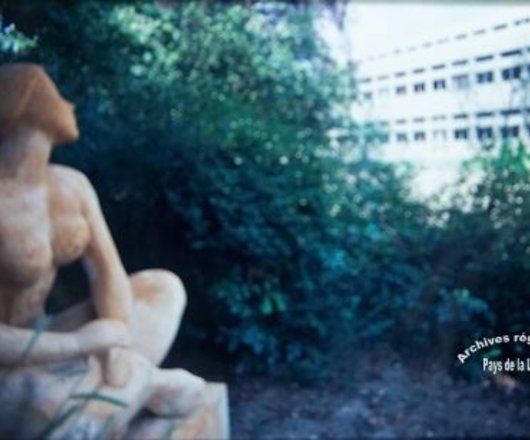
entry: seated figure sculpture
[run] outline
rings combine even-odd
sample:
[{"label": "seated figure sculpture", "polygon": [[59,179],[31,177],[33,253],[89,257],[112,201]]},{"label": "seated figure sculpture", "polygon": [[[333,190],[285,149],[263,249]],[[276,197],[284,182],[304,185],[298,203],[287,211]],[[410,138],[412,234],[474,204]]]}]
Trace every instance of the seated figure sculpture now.
[{"label": "seated figure sculpture", "polygon": [[[127,276],[99,205],[96,194],[88,179],[80,171],[49,163],[52,146],[75,141],[79,136],[73,106],[62,97],[52,81],[40,66],[20,63],[0,66],[0,433],[9,428],[19,439],[37,436],[54,424],[53,438],[70,438],[75,432],[81,439],[99,436],[104,428],[112,438],[122,436],[132,418],[144,409],[160,416],[178,416],[190,413],[200,404],[205,384],[204,380],[182,369],[162,369],[158,367],[176,336],[186,301],[184,287],[177,276],[164,270],[148,270]],[[44,307],[59,267],[82,259],[89,280],[91,299],[55,316],[45,317]],[[13,427],[21,408],[31,422]],[[49,324],[35,330],[46,319]]]}]

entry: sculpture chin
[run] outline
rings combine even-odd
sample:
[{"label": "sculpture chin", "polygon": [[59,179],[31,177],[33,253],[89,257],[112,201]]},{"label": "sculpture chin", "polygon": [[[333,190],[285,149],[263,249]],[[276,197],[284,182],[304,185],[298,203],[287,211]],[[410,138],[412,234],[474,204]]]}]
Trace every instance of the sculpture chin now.
[{"label": "sculpture chin", "polygon": [[74,124],[67,127],[57,133],[54,139],[54,144],[60,145],[63,144],[67,144],[72,143],[78,140],[80,136],[79,131],[76,124]]},{"label": "sculpture chin", "polygon": [[70,143],[78,140],[80,135],[75,114],[74,107],[71,103],[63,99],[62,100],[61,105],[62,109],[58,113],[62,115],[61,119],[57,121],[58,133],[58,139],[56,139],[56,143]]},{"label": "sculpture chin", "polygon": [[41,128],[50,134],[53,142],[56,145],[71,143],[78,140],[80,134],[78,128],[73,106],[67,101],[59,97],[60,98],[55,100],[55,108],[53,114],[45,118],[35,119]]}]

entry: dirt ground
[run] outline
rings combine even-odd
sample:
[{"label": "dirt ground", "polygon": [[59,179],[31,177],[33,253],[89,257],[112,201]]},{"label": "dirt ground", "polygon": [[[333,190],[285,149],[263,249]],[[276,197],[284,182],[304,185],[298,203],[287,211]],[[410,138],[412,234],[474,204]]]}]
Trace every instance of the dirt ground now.
[{"label": "dirt ground", "polygon": [[314,387],[305,387],[292,383],[262,378],[242,379],[230,382],[231,423],[233,439],[305,439],[360,438],[496,438],[503,437],[530,438],[530,395],[522,384],[511,382],[500,384],[488,379],[477,383],[453,379],[446,369],[432,363],[428,366],[406,365],[398,357],[380,353],[366,355],[348,368],[339,369],[328,382]]}]

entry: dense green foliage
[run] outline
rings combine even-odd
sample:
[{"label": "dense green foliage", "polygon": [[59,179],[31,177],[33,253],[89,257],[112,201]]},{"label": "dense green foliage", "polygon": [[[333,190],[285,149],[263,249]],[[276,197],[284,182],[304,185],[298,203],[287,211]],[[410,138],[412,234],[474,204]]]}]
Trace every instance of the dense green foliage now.
[{"label": "dense green foliage", "polygon": [[[232,354],[241,369],[308,372],[320,361],[323,348],[360,338],[372,341],[386,339],[410,349],[442,341],[452,359],[458,345],[484,331],[519,330],[529,317],[524,308],[528,261],[527,245],[528,159],[523,150],[503,149],[500,157],[481,161],[487,167],[479,184],[461,196],[469,206],[456,199],[452,208],[435,211],[410,200],[406,175],[391,166],[364,159],[357,129],[347,111],[355,94],[352,72],[336,67],[314,27],[314,8],[275,3],[250,7],[231,3],[183,2],[170,9],[146,2],[52,1],[4,3],[5,18],[24,33],[0,27],[0,61],[27,59],[43,63],[67,97],[76,103],[82,137],[76,145],[59,149],[56,159],[84,170],[93,181],[128,269],[135,270],[152,265],[169,267],[181,275],[189,291],[190,320],[185,326],[188,340],[202,339]],[[346,161],[344,151],[351,156],[360,158]]]},{"label": "dense green foliage", "polygon": [[[451,256],[440,265],[446,276],[442,279],[445,284],[472,294],[476,299],[474,311],[480,318],[471,329],[469,323],[460,322],[457,330],[461,346],[475,337],[479,338],[485,335],[515,334],[525,332],[530,318],[528,306],[530,299],[529,281],[530,275],[530,156],[522,143],[508,142],[499,146],[492,151],[484,151],[468,164],[461,185],[463,189],[454,196],[453,206],[443,213],[446,222],[442,237],[438,240],[439,250]],[[524,349],[524,345],[517,344],[499,348],[511,355]]]}]

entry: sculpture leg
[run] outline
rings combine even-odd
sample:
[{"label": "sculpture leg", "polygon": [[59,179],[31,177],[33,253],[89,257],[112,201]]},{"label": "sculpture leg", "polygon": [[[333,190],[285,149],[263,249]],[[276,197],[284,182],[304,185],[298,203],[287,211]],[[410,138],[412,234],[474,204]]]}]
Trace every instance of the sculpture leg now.
[{"label": "sculpture leg", "polygon": [[102,373],[100,364],[93,357],[90,363],[89,372],[66,401],[66,405],[62,407],[60,414],[66,414],[73,409],[73,416],[52,433],[51,439],[81,438],[85,439],[110,438],[114,439],[122,438],[130,422],[145,405],[151,395],[151,385],[156,368],[145,357],[134,351],[126,349],[117,349],[120,356],[127,357],[131,366],[129,380],[125,386],[120,388],[105,385],[101,383]]},{"label": "sculpture leg", "polygon": [[186,304],[186,294],[182,283],[178,277],[169,271],[161,270],[147,270],[132,275],[130,279],[134,294],[133,318],[131,323],[132,339],[135,348],[155,365],[159,365],[165,357],[177,334]]},{"label": "sculpture leg", "polygon": [[[134,297],[131,327],[133,350],[147,359],[154,365],[159,365],[167,353],[177,334],[186,304],[186,296],[184,288],[179,278],[171,272],[163,270],[145,270],[130,277]],[[148,392],[147,406],[157,415],[181,415],[189,413],[201,402],[201,394],[206,384],[204,380],[182,369],[162,369],[154,368]],[[54,318],[52,326],[54,330],[66,331],[75,329],[95,318],[95,313],[90,303],[86,302],[71,308]]]},{"label": "sculpture leg", "polygon": [[3,372],[0,390],[0,437],[26,439],[38,438],[65,439],[75,438],[92,439],[101,438],[101,432],[108,430],[110,437],[119,437],[126,429],[130,421],[148,401],[152,393],[153,374],[158,370],[143,356],[131,350],[118,349],[120,355],[127,357],[131,366],[130,379],[123,388],[112,387],[102,384],[101,364],[94,358],[74,360],[67,362],[42,366],[31,366],[10,372]]},{"label": "sculpture leg", "polygon": [[155,414],[162,417],[176,417],[188,415],[200,406],[203,402],[206,383],[203,379],[183,369],[157,369],[153,374],[151,386],[151,395],[147,402],[147,407]]},{"label": "sculpture leg", "polygon": [[[184,288],[179,278],[171,272],[163,270],[145,270],[132,275],[130,279],[134,297],[133,302],[133,314],[131,322],[131,328],[133,349],[146,357],[155,365],[159,365],[167,353],[177,334],[186,304],[186,296]],[[97,317],[90,301],[85,301],[53,317],[50,330],[59,331],[73,331]]]},{"label": "sculpture leg", "polygon": [[[135,297],[135,303],[133,321],[133,341],[139,351],[156,365],[160,364],[167,352],[177,333],[186,303],[185,290],[179,278],[170,272],[158,270],[148,270],[132,276],[131,281]],[[156,414],[162,416],[179,416],[187,414],[197,407],[202,402],[202,394],[206,385],[204,380],[182,369],[154,369],[151,387],[151,396],[148,401],[147,407]]]}]

